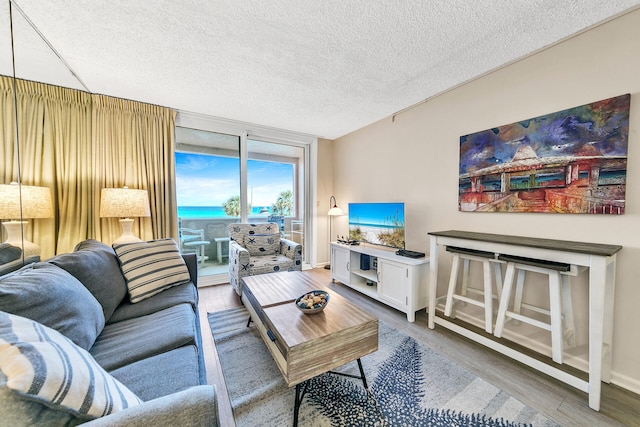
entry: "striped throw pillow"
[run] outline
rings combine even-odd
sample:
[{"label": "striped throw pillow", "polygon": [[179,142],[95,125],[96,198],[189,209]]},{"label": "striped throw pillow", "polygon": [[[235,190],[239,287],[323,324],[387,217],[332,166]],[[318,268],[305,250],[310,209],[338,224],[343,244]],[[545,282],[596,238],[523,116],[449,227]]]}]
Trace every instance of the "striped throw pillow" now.
[{"label": "striped throw pillow", "polygon": [[19,316],[0,311],[0,371],[5,375],[0,375],[0,388],[7,388],[19,397],[42,403],[46,408],[63,411],[84,420],[100,417],[143,403],[137,396],[103,369],[87,351],[76,345],[62,334],[35,321]]},{"label": "striped throw pillow", "polygon": [[173,239],[160,239],[155,241],[118,244],[114,244],[113,247],[119,259],[122,271],[126,280],[131,303],[135,303],[152,296],[170,287],[186,283],[190,281],[189,271]]}]

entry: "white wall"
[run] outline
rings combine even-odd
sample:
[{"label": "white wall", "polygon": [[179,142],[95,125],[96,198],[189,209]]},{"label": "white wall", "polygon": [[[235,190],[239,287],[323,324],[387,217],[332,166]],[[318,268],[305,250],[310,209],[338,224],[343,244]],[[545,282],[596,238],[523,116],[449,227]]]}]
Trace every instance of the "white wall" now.
[{"label": "white wall", "polygon": [[[640,345],[637,329],[640,324],[640,143],[638,132],[640,125],[640,11],[635,11],[437,97],[395,117],[385,119],[334,141],[333,164],[333,192],[345,209],[348,202],[371,201],[404,201],[406,205],[406,248],[428,252],[428,231],[453,229],[623,245],[618,257],[613,350],[613,380],[624,387],[640,392]],[[626,202],[626,212],[623,216],[510,213],[462,213],[457,210],[459,136],[627,93],[631,93],[631,111]],[[586,277],[581,277],[575,281],[574,297],[580,322],[586,323]],[[448,257],[442,257],[439,284],[448,278]],[[342,234],[347,232],[346,216],[333,223]],[[584,327],[580,334],[582,341],[587,335]]]}]

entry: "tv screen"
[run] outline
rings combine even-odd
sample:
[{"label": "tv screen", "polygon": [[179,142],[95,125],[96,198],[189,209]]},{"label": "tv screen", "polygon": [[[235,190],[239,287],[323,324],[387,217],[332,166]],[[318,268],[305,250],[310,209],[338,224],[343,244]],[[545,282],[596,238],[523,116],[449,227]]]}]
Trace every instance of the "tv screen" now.
[{"label": "tv screen", "polygon": [[348,208],[349,230],[349,238],[361,242],[391,247],[404,249],[405,245],[405,230],[404,203],[349,203]]}]

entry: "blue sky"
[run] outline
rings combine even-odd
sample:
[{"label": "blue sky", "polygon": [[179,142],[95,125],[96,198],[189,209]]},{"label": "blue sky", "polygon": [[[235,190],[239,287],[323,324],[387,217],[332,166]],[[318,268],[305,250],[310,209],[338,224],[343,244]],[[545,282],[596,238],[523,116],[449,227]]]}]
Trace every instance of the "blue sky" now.
[{"label": "blue sky", "polygon": [[[176,177],[177,199],[178,206],[220,206],[231,197],[239,195],[240,188],[239,179],[239,159],[235,158],[176,152]],[[270,206],[282,191],[293,189],[293,164],[248,160],[248,196],[249,202],[253,197],[253,206]]]}]

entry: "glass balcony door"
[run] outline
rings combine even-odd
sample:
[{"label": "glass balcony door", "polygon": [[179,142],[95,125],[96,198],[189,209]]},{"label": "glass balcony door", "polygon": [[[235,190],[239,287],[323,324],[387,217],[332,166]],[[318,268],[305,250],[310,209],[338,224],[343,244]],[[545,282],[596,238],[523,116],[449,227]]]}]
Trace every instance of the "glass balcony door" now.
[{"label": "glass balcony door", "polygon": [[[235,222],[277,222],[283,237],[304,245],[306,232],[305,215],[308,206],[307,195],[309,149],[307,145],[242,135],[234,135],[204,130],[176,127],[176,181],[180,246],[183,253],[193,252],[198,256],[200,276],[215,276],[206,280],[221,283],[228,280],[228,225]],[[303,259],[308,250],[303,250]]]},{"label": "glass balcony door", "polygon": [[196,253],[198,260],[199,276],[207,276],[207,281],[223,282],[228,280],[228,224],[241,221],[240,183],[240,136],[186,128],[176,127],[176,189],[179,224],[179,242],[182,253]]},{"label": "glass balcony door", "polygon": [[[268,221],[278,223],[283,237],[304,245],[305,228],[304,224],[305,212],[307,203],[306,178],[307,169],[306,164],[307,151],[305,146],[291,143],[285,143],[259,138],[247,137],[247,179],[248,203],[252,206],[249,221]],[[303,261],[305,252],[303,249]]]}]

